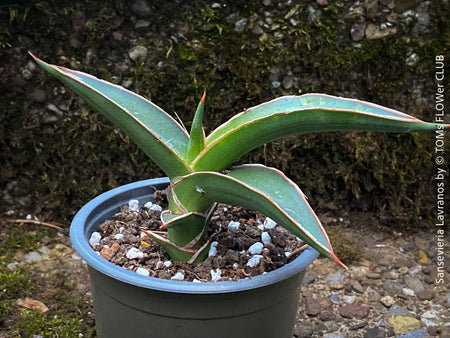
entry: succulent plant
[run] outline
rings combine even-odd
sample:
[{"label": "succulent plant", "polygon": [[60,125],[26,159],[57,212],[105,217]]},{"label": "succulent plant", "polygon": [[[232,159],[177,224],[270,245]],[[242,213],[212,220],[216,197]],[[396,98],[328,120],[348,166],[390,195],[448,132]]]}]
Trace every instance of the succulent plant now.
[{"label": "succulent plant", "polygon": [[210,241],[207,237],[208,223],[218,202],[256,210],[269,217],[325,256],[344,266],[336,256],[324,228],[299,187],[279,170],[258,164],[231,166],[242,155],[261,145],[286,136],[303,133],[333,131],[350,131],[401,132],[432,131],[450,126],[424,122],[404,113],[368,102],[320,94],[307,94],[299,96],[284,96],[248,109],[234,116],[206,136],[202,124],[205,100],[204,93],[196,110],[190,132],[183,125],[150,101],[124,88],[96,78],[88,74],[49,64],[31,55],[40,66],[77,93],[90,105],[102,114],[132,139],[170,178],[169,208],[161,214],[162,232],[147,231],[148,236],[162,246],[174,260],[196,264],[207,257]]}]

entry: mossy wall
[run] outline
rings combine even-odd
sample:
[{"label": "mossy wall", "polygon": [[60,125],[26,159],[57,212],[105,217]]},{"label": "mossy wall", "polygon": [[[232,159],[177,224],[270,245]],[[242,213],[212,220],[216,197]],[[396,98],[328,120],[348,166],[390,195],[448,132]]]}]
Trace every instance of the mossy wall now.
[{"label": "mossy wall", "polygon": [[[428,1],[429,26],[417,33],[417,17],[396,26],[397,32],[382,38],[353,40],[350,33],[352,26],[359,23],[380,23],[381,17],[368,18],[364,11],[359,15],[351,14],[348,2],[330,1],[320,7],[316,1],[233,1],[213,4],[207,1],[148,1],[148,13],[140,17],[127,1],[89,1],[81,3],[60,1],[35,1],[0,5],[0,87],[2,92],[0,137],[1,153],[0,184],[3,188],[3,208],[30,212],[48,220],[67,222],[82,205],[97,194],[119,185],[141,179],[163,175],[129,139],[92,111],[74,94],[38,69],[29,71],[27,50],[49,62],[90,73],[107,80],[126,85],[171,113],[176,113],[188,126],[203,91],[207,91],[205,126],[208,131],[243,109],[279,96],[315,92],[358,98],[392,107],[429,121],[434,118],[434,57],[448,52],[450,31],[448,2]],[[376,213],[383,223],[393,226],[432,226],[435,209],[433,134],[394,135],[369,133],[331,133],[293,137],[272,143],[245,156],[241,162],[261,162],[281,169],[298,183],[319,213],[357,210]],[[129,51],[136,46],[144,46],[147,51],[145,56],[131,61]],[[409,63],[405,61],[413,53],[417,55],[418,62]],[[246,24],[237,30],[237,20]],[[49,102],[57,107],[56,112],[49,108]],[[144,21],[144,28],[138,25],[139,20]]]}]

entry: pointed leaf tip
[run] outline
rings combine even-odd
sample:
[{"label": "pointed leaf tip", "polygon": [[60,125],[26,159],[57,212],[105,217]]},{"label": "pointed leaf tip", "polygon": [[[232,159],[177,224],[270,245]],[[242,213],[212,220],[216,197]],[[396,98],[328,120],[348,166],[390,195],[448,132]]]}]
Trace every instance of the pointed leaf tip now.
[{"label": "pointed leaf tip", "polygon": [[28,50],[28,54],[32,57],[34,61],[37,61],[39,59],[29,51]]},{"label": "pointed leaf tip", "polygon": [[202,97],[200,101],[200,103],[204,104],[205,102],[206,95],[206,91],[204,91]]},{"label": "pointed leaf tip", "polygon": [[335,263],[336,263],[341,266],[347,270],[348,270],[348,267],[333,253],[332,252],[332,257]]}]

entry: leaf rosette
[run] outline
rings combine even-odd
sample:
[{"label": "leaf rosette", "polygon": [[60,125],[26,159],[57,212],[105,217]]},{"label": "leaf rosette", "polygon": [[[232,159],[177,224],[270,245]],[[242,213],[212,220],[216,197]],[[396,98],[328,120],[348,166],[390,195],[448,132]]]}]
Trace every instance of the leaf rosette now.
[{"label": "leaf rosette", "polygon": [[209,221],[217,203],[225,203],[252,209],[260,212],[271,218],[322,254],[345,266],[336,256],[325,230],[299,187],[279,170],[261,165],[245,165],[229,168],[242,155],[264,144],[287,136],[314,132],[343,131],[407,132],[432,131],[439,129],[448,129],[450,125],[424,122],[407,114],[372,103],[322,94],[307,94],[299,96],[284,96],[243,111],[221,125],[206,136],[202,124],[205,100],[204,93],[195,113],[190,132],[162,109],[146,99],[126,89],[85,73],[46,63],[30,54],[42,68],[61,81],[130,137],[170,178],[169,210],[162,213],[163,232],[147,232],[148,236],[161,245],[174,260],[198,263],[207,257],[209,241],[206,235]]}]

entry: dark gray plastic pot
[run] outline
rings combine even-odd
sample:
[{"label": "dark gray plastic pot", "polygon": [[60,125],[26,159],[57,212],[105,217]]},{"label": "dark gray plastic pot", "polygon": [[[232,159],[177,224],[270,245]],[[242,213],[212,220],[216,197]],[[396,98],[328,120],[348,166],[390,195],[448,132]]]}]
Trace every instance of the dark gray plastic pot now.
[{"label": "dark gray plastic pot", "polygon": [[145,180],[122,186],[107,192],[92,200],[79,211],[72,222],[70,233],[73,246],[78,253],[88,264],[93,292],[97,336],[108,338],[147,337],[170,338],[182,337],[211,338],[232,338],[236,337],[249,338],[291,338],[299,299],[300,288],[305,269],[319,255],[314,249],[308,249],[291,263],[277,270],[250,279],[237,281],[196,283],[166,280],[143,276],[119,267],[103,259],[89,246],[88,239],[101,223],[115,214],[131,199],[138,199],[142,204],[152,199],[154,189],[164,189],[169,184],[167,178]]}]

